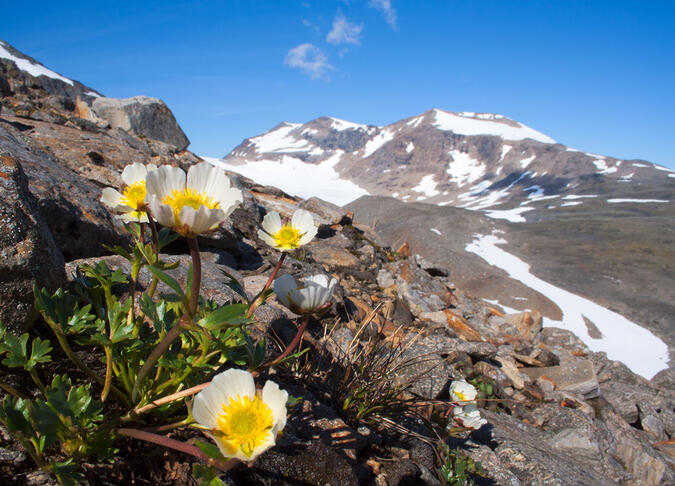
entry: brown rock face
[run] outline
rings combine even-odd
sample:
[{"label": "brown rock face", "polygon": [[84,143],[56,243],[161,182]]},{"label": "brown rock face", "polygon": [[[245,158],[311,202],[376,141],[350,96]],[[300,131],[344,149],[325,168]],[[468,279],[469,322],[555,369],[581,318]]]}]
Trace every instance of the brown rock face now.
[{"label": "brown rock face", "polygon": [[65,281],[65,273],[63,267],[63,257],[56,247],[49,231],[39,216],[36,203],[28,191],[26,177],[18,161],[9,155],[0,155],[0,319],[10,331],[19,333],[25,331],[38,316],[33,306],[33,284],[50,288],[56,288]]}]

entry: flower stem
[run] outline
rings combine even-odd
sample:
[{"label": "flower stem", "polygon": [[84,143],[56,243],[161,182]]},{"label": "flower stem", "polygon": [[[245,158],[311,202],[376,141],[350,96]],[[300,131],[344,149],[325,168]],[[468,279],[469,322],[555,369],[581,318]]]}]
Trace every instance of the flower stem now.
[{"label": "flower stem", "polygon": [[190,237],[188,241],[191,256],[193,264],[193,271],[192,286],[190,295],[190,299],[188,311],[193,318],[197,312],[200,289],[202,271],[201,264],[201,260],[199,250],[199,246],[196,237]]},{"label": "flower stem", "polygon": [[283,252],[280,258],[267,281],[265,285],[259,294],[255,298],[250,305],[248,311],[247,309],[246,317],[251,317],[257,308],[260,304],[262,297],[266,290],[270,288],[287,255],[287,252]]},{"label": "flower stem", "polygon": [[42,393],[44,394],[46,389],[39,376],[34,368],[33,368],[29,370],[29,373],[31,377]]},{"label": "flower stem", "polygon": [[146,376],[159,359],[168,349],[175,339],[188,327],[182,318],[177,324],[172,327],[162,340],[156,346],[146,360],[138,374],[132,390],[132,399],[134,402],[137,398],[138,392],[138,388]]},{"label": "flower stem", "polygon": [[[65,335],[59,326],[50,319],[45,319],[48,324],[54,333],[61,347],[66,355],[77,367],[100,385],[104,386],[104,380],[85,365],[74,352],[70,346]],[[127,396],[113,385],[109,387],[111,391],[125,406],[130,406]]]},{"label": "flower stem", "polygon": [[208,386],[211,382],[206,382],[185,390],[163,397],[139,408],[136,408],[123,417],[122,421],[127,421],[150,410],[170,402],[178,400],[184,397],[193,395],[201,391]]},{"label": "flower stem", "polygon": [[263,364],[262,367],[270,367],[276,365],[288,356],[301,341],[303,335],[307,327],[309,320],[309,315],[305,315],[303,319],[302,323],[295,336],[291,342],[281,354],[277,358],[273,360]]},{"label": "flower stem", "polygon": [[129,437],[153,443],[191,455],[205,461],[208,466],[215,467],[223,471],[228,471],[241,462],[236,459],[231,459],[226,462],[209,457],[196,446],[172,439],[168,437],[148,432],[135,429],[120,428],[116,430],[118,435]]}]

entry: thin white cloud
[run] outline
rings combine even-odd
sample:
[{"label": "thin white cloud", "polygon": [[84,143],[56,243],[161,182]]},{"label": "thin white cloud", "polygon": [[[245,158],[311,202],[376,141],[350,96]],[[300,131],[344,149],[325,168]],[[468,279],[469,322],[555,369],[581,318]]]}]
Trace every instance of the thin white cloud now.
[{"label": "thin white cloud", "polygon": [[397,30],[397,14],[395,9],[391,5],[391,0],[370,0],[369,6],[379,10],[383,12],[386,22],[393,28],[391,29]]},{"label": "thin white cloud", "polygon": [[318,48],[310,43],[304,43],[288,51],[285,59],[284,64],[290,67],[297,68],[310,76],[310,78],[315,79],[327,76],[327,72],[335,68],[328,63],[325,54]]},{"label": "thin white cloud", "polygon": [[332,44],[351,44],[360,45],[360,36],[363,29],[363,24],[357,24],[348,20],[342,13],[338,13],[333,20],[332,30],[327,34],[326,41]]}]

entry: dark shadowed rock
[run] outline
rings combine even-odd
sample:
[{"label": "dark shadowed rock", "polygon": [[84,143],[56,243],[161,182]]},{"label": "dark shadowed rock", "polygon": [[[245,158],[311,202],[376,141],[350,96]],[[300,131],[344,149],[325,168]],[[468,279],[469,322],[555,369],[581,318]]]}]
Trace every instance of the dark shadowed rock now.
[{"label": "dark shadowed rock", "polygon": [[19,162],[13,157],[0,151],[0,319],[10,331],[19,333],[26,330],[38,316],[33,304],[33,284],[52,290],[64,283],[63,257],[56,247],[53,239],[47,227],[41,219],[36,202],[28,190],[26,177]]},{"label": "dark shadowed rock", "polygon": [[104,98],[96,98],[92,104],[92,109],[97,116],[109,122],[112,127],[119,128],[138,135],[170,144],[180,150],[184,150],[190,143],[175,119],[172,113],[163,101],[145,96],[139,96],[126,99]]}]

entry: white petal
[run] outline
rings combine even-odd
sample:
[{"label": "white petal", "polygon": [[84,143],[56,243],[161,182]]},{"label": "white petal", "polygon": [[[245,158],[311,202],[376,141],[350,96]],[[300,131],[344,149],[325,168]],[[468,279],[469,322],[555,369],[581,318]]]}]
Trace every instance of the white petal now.
[{"label": "white petal", "polygon": [[131,211],[123,214],[120,216],[123,221],[128,222],[135,222],[146,223],[148,222],[148,218],[145,212],[140,213],[135,211]]},{"label": "white petal", "polygon": [[212,165],[208,162],[201,162],[190,167],[188,171],[186,187],[194,190],[200,194],[205,193],[211,195],[213,194],[206,189],[214,183],[211,179],[217,177],[217,171],[224,174],[223,170]]},{"label": "white petal", "polygon": [[289,294],[289,299],[291,303],[303,310],[310,310],[309,303],[309,297],[307,289],[298,289],[292,290]]},{"label": "white petal", "polygon": [[285,274],[274,280],[273,287],[274,291],[277,296],[277,298],[284,306],[289,307],[290,303],[288,297],[291,292],[297,289],[297,284],[294,278],[287,274]]},{"label": "white petal", "polygon": [[318,287],[328,288],[329,281],[329,277],[324,274],[318,274],[306,277],[303,279],[305,287],[315,286]]},{"label": "white petal", "polygon": [[147,170],[146,166],[140,163],[134,163],[125,167],[121,175],[123,182],[127,185],[131,185],[136,182],[141,181],[145,179],[147,174]]},{"label": "white petal", "polygon": [[110,188],[104,188],[101,197],[100,201],[105,205],[111,209],[117,212],[127,212],[132,211],[135,209],[122,203],[121,200],[123,196],[117,190]]},{"label": "white petal", "polygon": [[265,440],[253,450],[251,456],[246,456],[240,448],[233,454],[229,453],[224,441],[218,437],[212,436],[213,440],[215,441],[221,452],[226,457],[233,458],[241,460],[243,462],[248,462],[252,461],[267,450],[275,445],[275,437],[271,430],[267,432]]},{"label": "white petal", "polygon": [[155,195],[162,201],[166,196],[171,194],[173,190],[183,190],[185,187],[185,175],[184,171],[178,168],[167,165],[163,165],[157,169],[148,173],[146,177],[146,189],[148,196]]},{"label": "white petal", "polygon": [[186,206],[182,208],[179,214],[180,221],[178,225],[181,226],[186,225],[190,228],[190,232],[195,235],[205,233],[215,228],[225,220],[224,213],[219,209],[211,209],[203,205],[197,210],[189,206]]},{"label": "white petal", "polygon": [[162,203],[156,195],[152,194],[149,198],[147,204],[151,211],[153,217],[157,222],[163,226],[171,228],[175,225],[173,209],[169,206]]},{"label": "white petal", "polygon": [[303,209],[298,209],[293,213],[291,224],[302,232],[306,232],[315,227],[313,218],[311,213]]},{"label": "white petal", "polygon": [[299,245],[304,245],[310,242],[316,236],[317,232],[317,227],[313,226],[312,227],[306,230],[300,230],[303,235],[300,239],[299,241]]},{"label": "white petal", "polygon": [[243,196],[241,191],[234,188],[228,187],[226,188],[221,188],[214,191],[214,198],[219,204],[220,209],[222,210],[227,218],[243,201]]},{"label": "white petal", "polygon": [[255,385],[252,375],[247,371],[235,369],[230,369],[215,376],[210,384],[203,390],[196,395],[193,407],[193,415],[196,421],[202,425],[214,429],[217,425],[217,415],[222,412],[223,404],[228,404],[231,397],[236,397],[236,396],[253,398],[255,394]]},{"label": "white petal", "polygon": [[281,390],[275,382],[271,381],[267,381],[262,390],[262,401],[269,407],[272,412],[274,421],[273,431],[275,436],[282,430],[283,430],[286,424],[287,412],[286,404],[288,399],[288,394],[285,390]]},{"label": "white petal", "polygon": [[276,248],[276,242],[272,237],[262,230],[258,230],[258,237],[270,246],[274,248]]},{"label": "white petal", "polygon": [[273,234],[277,232],[282,228],[281,219],[279,213],[275,212],[270,212],[265,215],[261,224],[262,228],[269,234]]}]

